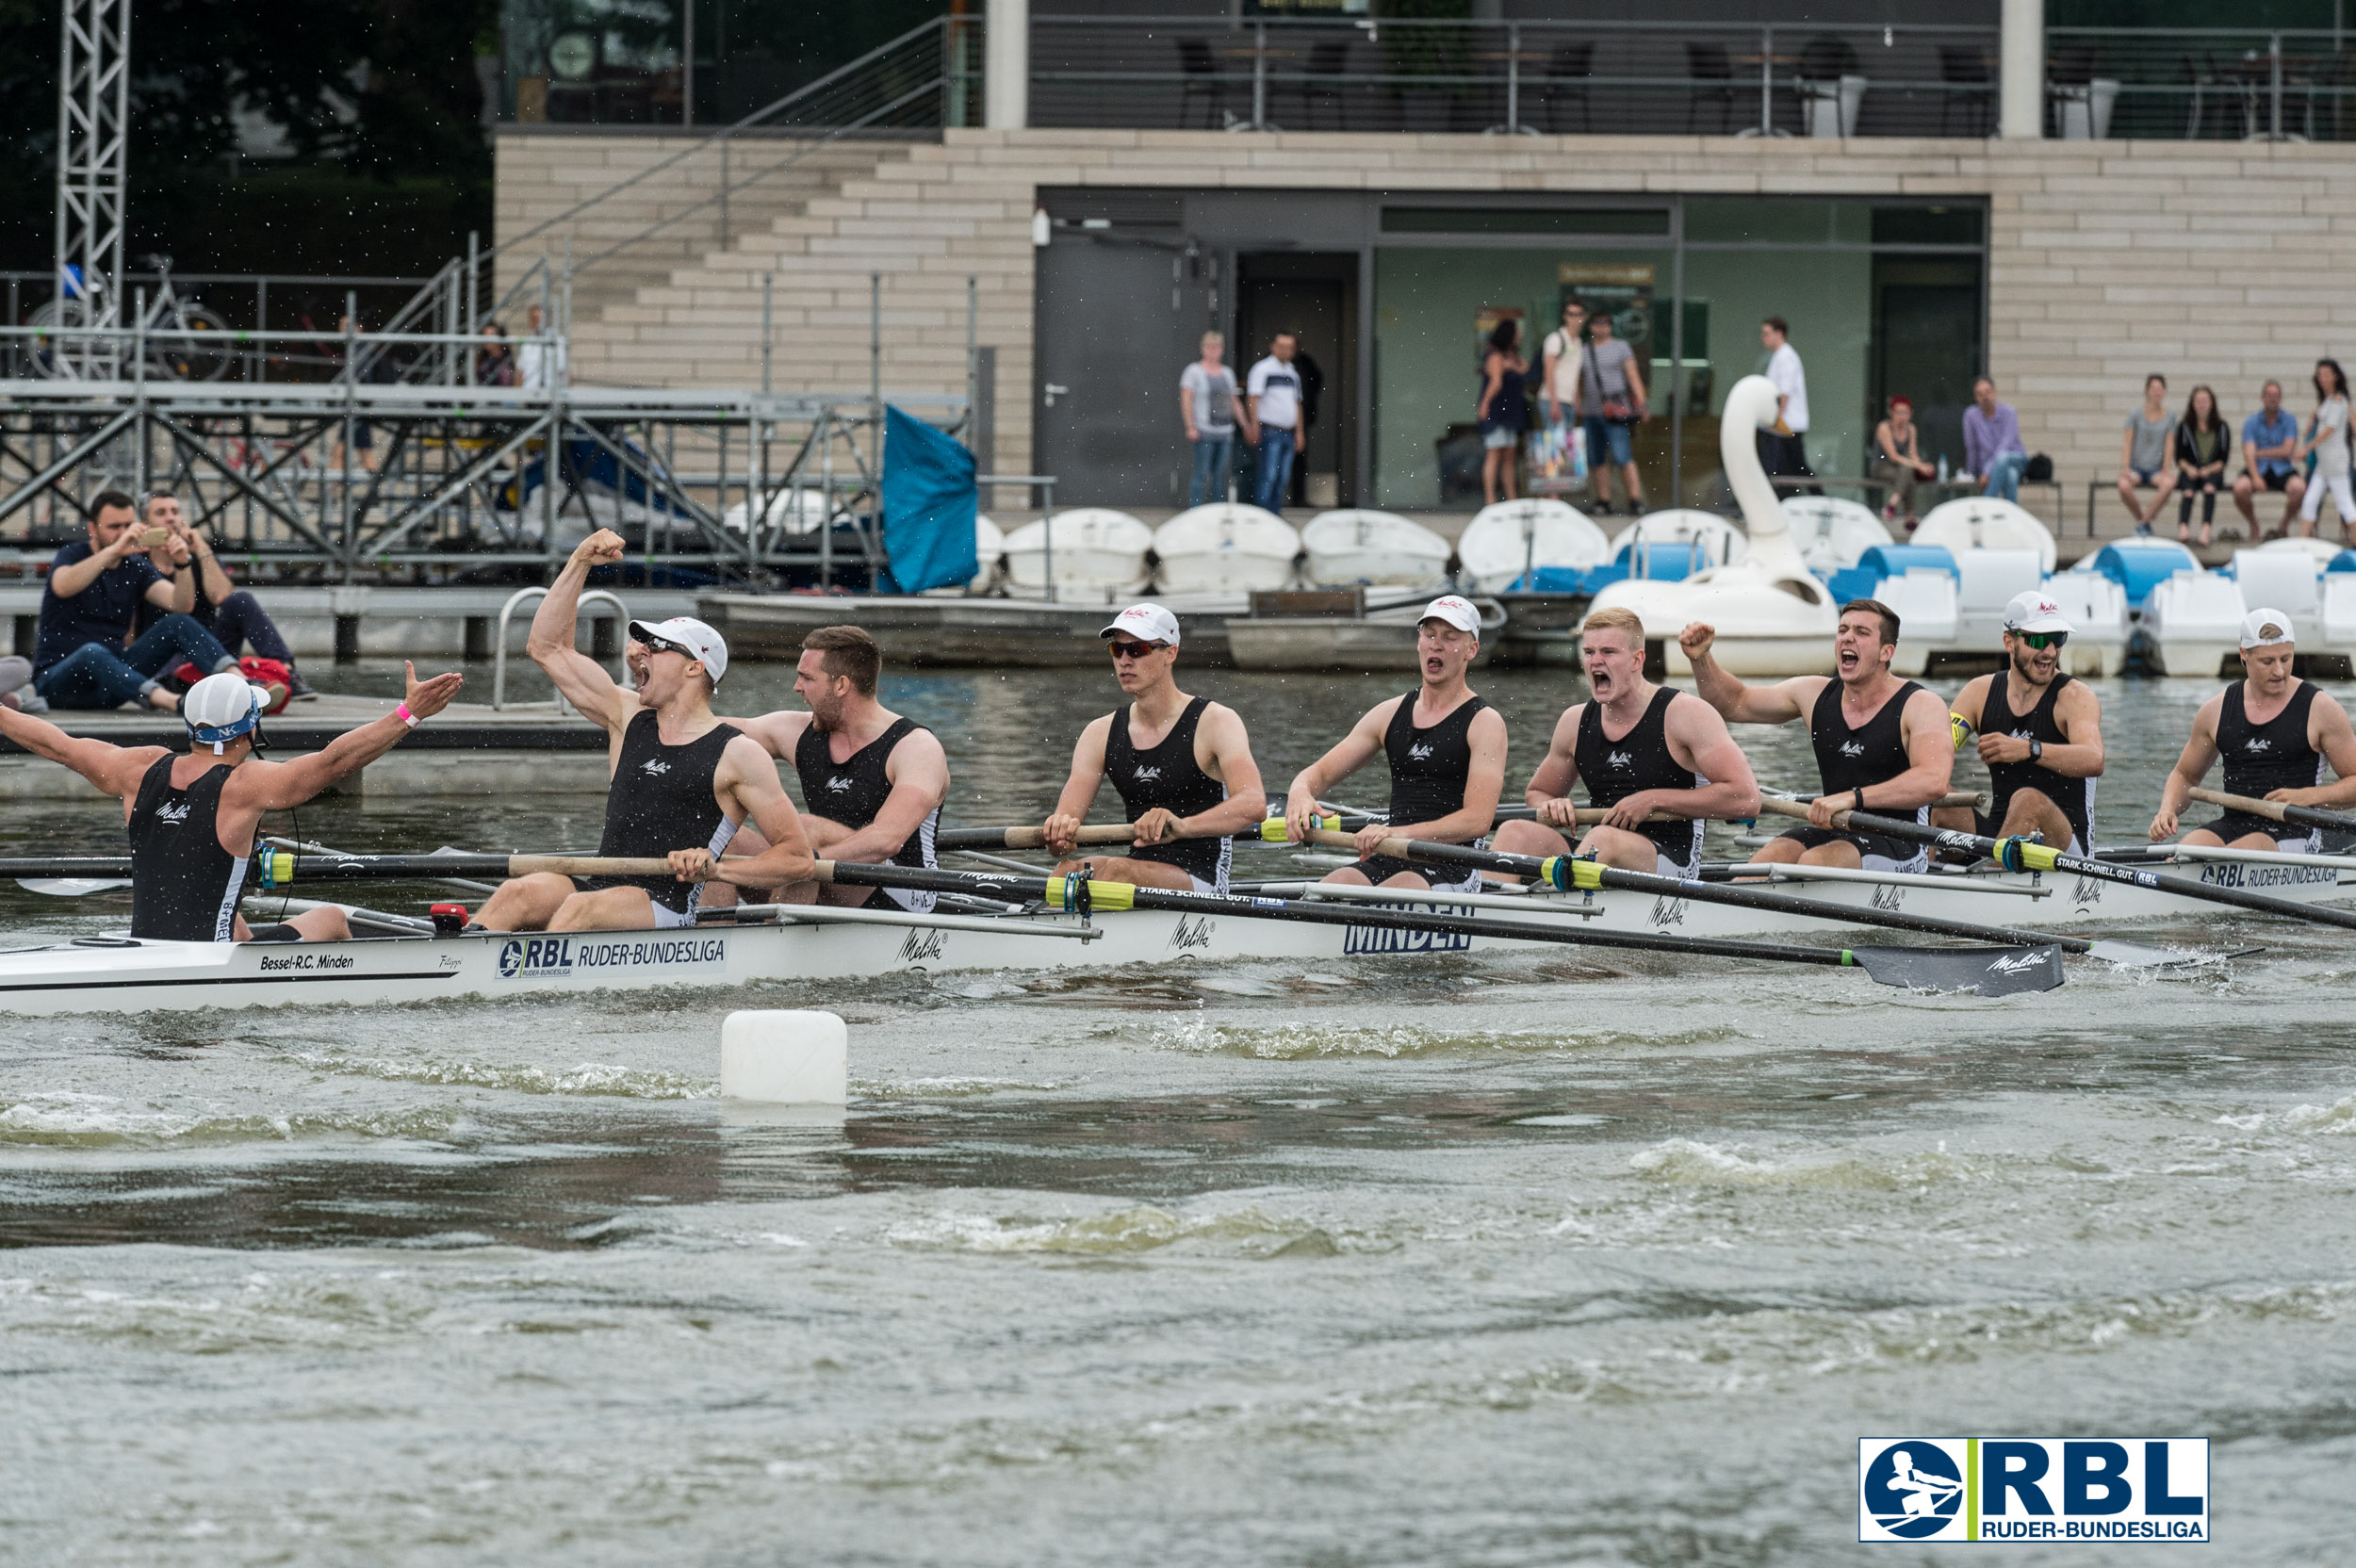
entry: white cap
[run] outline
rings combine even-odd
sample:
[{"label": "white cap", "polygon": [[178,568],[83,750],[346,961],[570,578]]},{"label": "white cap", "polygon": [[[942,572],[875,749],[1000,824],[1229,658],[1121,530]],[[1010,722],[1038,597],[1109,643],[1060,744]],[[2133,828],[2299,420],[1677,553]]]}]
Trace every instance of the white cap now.
[{"label": "white cap", "polygon": [[1100,631],[1100,638],[1109,639],[1117,632],[1124,632],[1142,643],[1160,643],[1175,648],[1181,642],[1180,625],[1174,614],[1162,606],[1148,601],[1131,606],[1123,611]]},{"label": "white cap", "polygon": [[222,755],[226,742],[254,730],[270,698],[267,693],[233,670],[209,676],[196,682],[183,697],[179,711],[195,743],[211,745],[215,755]]},{"label": "white cap", "polygon": [[2007,603],[2004,615],[2004,629],[2014,632],[2072,632],[2074,629],[2063,614],[2057,602],[2040,591],[2032,589],[2017,595]]},{"label": "white cap", "polygon": [[2288,615],[2276,609],[2262,607],[2250,612],[2241,622],[2239,645],[2243,649],[2294,644],[2294,624]]},{"label": "white cap", "polygon": [[1478,637],[1481,629],[1481,612],[1470,601],[1461,596],[1447,595],[1431,601],[1418,618],[1418,624],[1424,620],[1436,618],[1450,626]]},{"label": "white cap", "polygon": [[692,651],[694,657],[705,665],[712,686],[715,690],[725,673],[728,656],[725,641],[713,628],[699,619],[680,615],[655,624],[632,619],[629,624],[629,635],[644,644],[663,643]]}]

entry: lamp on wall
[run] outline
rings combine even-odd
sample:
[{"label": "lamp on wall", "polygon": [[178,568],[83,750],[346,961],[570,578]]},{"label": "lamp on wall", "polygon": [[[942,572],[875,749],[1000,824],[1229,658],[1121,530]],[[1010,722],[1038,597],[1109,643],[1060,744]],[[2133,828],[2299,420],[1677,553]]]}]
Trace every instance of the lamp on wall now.
[{"label": "lamp on wall", "polygon": [[1052,227],[1049,214],[1043,205],[1037,205],[1031,220],[1031,238],[1035,247],[1045,247],[1050,243]]}]

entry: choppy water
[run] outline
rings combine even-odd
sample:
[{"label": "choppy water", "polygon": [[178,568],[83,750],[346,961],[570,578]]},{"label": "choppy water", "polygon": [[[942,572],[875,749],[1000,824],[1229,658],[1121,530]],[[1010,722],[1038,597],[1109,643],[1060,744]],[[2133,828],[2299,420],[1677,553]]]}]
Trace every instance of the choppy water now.
[{"label": "choppy water", "polygon": [[[0,1067],[0,1560],[29,1563],[1047,1563],[1779,1564],[1935,1560],[1932,1550],[1854,1544],[1855,1438],[1890,1432],[2204,1434],[2214,1438],[2217,1547],[2234,1563],[2356,1563],[2346,1531],[2356,1423],[2356,1070],[2348,1062],[2356,955],[2337,934],[2234,920],[2180,931],[2266,944],[2226,976],[2151,980],[2074,963],[2062,991],[2000,1002],[1906,995],[1840,972],[1726,966],[1686,975],[1639,956],[1367,960],[1316,972],[1278,964],[1027,979],[969,975],[597,1001],[11,1021]],[[1092,674],[905,679],[889,694],[948,735],[966,822],[1043,811],[1079,721],[1107,704]],[[832,1006],[852,1021],[854,1105],[839,1121],[755,1113],[715,1099],[719,1019],[744,1004]],[[597,802],[322,804],[301,830],[355,847],[594,842]],[[2102,837],[2135,837],[2205,684],[2109,683]],[[1199,680],[1246,711],[1277,785],[1394,681]],[[1486,678],[1514,726],[1517,789],[1569,687],[1559,675]],[[8,823],[9,846],[112,843],[103,809],[56,807]],[[124,910],[8,891],[10,929],[101,930]],[[1797,737],[1747,737],[1769,778],[1800,779]],[[2124,1561],[2119,1550],[2024,1547],[2025,1562]],[[782,671],[744,670],[738,700],[784,693]]]}]

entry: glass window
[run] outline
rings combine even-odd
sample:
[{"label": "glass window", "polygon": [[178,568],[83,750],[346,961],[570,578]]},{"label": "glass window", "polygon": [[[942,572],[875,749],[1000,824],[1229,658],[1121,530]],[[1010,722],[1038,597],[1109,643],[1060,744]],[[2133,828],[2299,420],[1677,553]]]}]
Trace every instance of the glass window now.
[{"label": "glass window", "polygon": [[1388,233],[1647,235],[1666,235],[1671,231],[1667,209],[1571,209],[1386,206],[1383,209],[1382,227]]},{"label": "glass window", "polygon": [[676,123],[683,118],[685,76],[681,51],[682,30],[678,0],[508,0],[503,8],[504,47],[513,114],[520,122],[625,123]]}]

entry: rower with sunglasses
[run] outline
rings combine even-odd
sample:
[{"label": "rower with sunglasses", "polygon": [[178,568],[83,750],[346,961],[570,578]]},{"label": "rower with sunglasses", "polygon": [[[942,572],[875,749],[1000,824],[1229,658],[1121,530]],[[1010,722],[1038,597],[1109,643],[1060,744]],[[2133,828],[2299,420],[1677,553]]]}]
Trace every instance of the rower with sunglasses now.
[{"label": "rower with sunglasses", "polygon": [[[1084,867],[1097,879],[1180,890],[1226,892],[1235,834],[1259,825],[1266,812],[1266,796],[1244,724],[1232,709],[1180,691],[1173,677],[1182,632],[1176,617],[1161,606],[1144,602],[1122,611],[1100,634],[1108,644],[1116,679],[1132,702],[1087,726],[1074,749],[1071,774],[1043,831],[1047,848],[1065,858],[1055,869],[1062,875]],[[1126,855],[1072,857],[1085,817],[1107,776],[1121,797],[1135,838]]]},{"label": "rower with sunglasses", "polygon": [[1951,705],[1951,727],[1958,750],[1977,733],[1976,752],[1988,766],[1993,804],[1985,815],[1961,807],[1935,810],[1932,825],[1989,837],[2038,836],[2043,843],[2080,857],[2090,851],[2095,782],[2105,767],[2099,699],[2090,687],[2059,670],[2063,650],[2072,629],[2056,602],[2036,589],[2018,594],[2006,606],[2004,639],[2007,669],[1972,680]]}]

